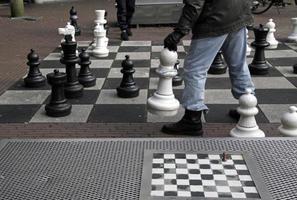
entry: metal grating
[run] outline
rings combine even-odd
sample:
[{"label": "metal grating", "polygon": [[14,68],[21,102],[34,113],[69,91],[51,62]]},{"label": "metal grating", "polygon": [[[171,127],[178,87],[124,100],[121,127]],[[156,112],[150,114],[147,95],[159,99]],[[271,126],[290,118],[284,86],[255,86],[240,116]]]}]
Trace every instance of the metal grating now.
[{"label": "metal grating", "polygon": [[219,138],[209,139],[186,138],[186,139],[110,139],[102,140],[98,139],[90,140],[4,140],[0,142],[0,200],[17,199],[44,200],[53,199],[73,199],[128,200],[139,199],[140,192],[143,157],[144,150],[213,151],[248,151],[257,160],[259,172],[262,176],[267,187],[273,199],[290,200],[297,199],[297,188],[296,184],[297,176],[297,139],[235,139],[229,138],[223,139]]}]

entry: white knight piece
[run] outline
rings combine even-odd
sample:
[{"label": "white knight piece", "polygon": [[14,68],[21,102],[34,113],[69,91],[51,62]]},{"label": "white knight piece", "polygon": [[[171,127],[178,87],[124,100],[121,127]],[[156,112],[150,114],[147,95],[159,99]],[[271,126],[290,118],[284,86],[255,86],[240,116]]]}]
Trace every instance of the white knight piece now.
[{"label": "white knight piece", "polygon": [[75,41],[75,27],[70,24],[70,22],[67,22],[66,26],[64,27],[66,28],[58,28],[58,33],[61,35],[63,35],[63,37],[61,41],[62,42],[64,42],[65,39],[64,38],[65,35],[71,35],[72,37],[72,41]]}]

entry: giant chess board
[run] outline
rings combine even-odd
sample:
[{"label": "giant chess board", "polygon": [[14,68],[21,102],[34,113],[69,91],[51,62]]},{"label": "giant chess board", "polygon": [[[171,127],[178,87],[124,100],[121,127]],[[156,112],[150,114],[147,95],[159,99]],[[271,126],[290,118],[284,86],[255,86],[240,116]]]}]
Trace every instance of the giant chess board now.
[{"label": "giant chess board", "polygon": [[[170,117],[159,116],[151,114],[147,109],[147,100],[155,91],[157,87],[158,77],[155,71],[159,64],[160,51],[163,49],[162,44],[149,41],[133,41],[115,42],[111,41],[108,47],[110,51],[109,56],[104,58],[99,58],[91,57],[91,68],[97,79],[96,86],[89,88],[85,88],[83,98],[68,100],[72,105],[72,112],[69,116],[57,118],[47,116],[44,109],[45,105],[49,102],[50,88],[48,84],[41,88],[24,88],[22,79],[18,81],[0,96],[0,123],[64,122],[101,123],[135,123],[158,122],[166,122],[177,121],[183,113],[182,107],[176,116]],[[267,123],[280,122],[281,114],[287,111],[289,106],[293,105],[297,105],[297,74],[293,73],[292,65],[297,63],[297,45],[292,43],[281,43],[277,50],[266,50],[266,57],[268,61],[272,66],[268,75],[258,76],[252,76],[256,87],[256,95],[258,99],[259,114],[256,117],[258,123]],[[209,75],[206,85],[206,96],[205,101],[211,111],[202,119],[208,123],[234,123],[233,119],[229,118],[227,113],[229,109],[238,107],[238,101],[232,97],[230,89],[230,81],[227,73],[222,75]],[[129,99],[117,97],[116,89],[120,84],[122,78],[121,69],[121,62],[128,54],[134,63],[135,71],[134,78],[140,89],[140,93],[138,97]],[[43,59],[40,65],[41,72],[45,75],[52,72],[56,68],[63,72],[65,68],[60,62],[60,48],[57,48]],[[178,53],[181,70],[191,41],[184,40],[178,47]],[[180,100],[184,86],[174,87],[174,95]],[[91,41],[78,41],[78,48],[86,48],[90,45]],[[248,64],[252,61],[253,52],[248,58]],[[27,60],[24,57],[24,67],[26,67]]]}]

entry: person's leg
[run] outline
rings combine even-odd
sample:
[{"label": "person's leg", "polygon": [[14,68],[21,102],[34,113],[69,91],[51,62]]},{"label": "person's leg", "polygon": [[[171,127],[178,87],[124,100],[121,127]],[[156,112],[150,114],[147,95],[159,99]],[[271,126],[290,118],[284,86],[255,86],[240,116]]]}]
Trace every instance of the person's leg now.
[{"label": "person's leg", "polygon": [[127,22],[127,7],[126,0],[116,0],[117,4],[117,18],[118,24],[121,30],[121,39],[124,40],[128,40],[128,35],[127,31],[128,27]]},{"label": "person's leg", "polygon": [[133,15],[135,11],[135,0],[126,0],[127,2],[127,23],[128,27],[127,31],[129,36],[132,36],[132,33],[130,27],[131,29],[131,23]]},{"label": "person's leg", "polygon": [[234,98],[238,99],[241,95],[245,94],[247,88],[251,88],[253,90],[253,94],[255,88],[253,83],[251,77],[246,60],[246,29],[244,28],[237,32],[231,33],[230,33],[226,39],[226,40],[222,47],[223,55],[227,64],[229,68],[229,74],[232,86],[231,91],[234,97]]},{"label": "person's leg", "polygon": [[185,87],[183,91],[182,105],[185,109],[185,113],[183,117],[179,122],[162,126],[162,132],[170,134],[185,134],[198,136],[203,134],[201,119],[202,111],[208,109],[204,102],[204,98],[205,84],[208,70],[214,59],[214,58],[226,39],[227,35],[225,35],[218,37],[206,38],[202,39],[192,40],[189,52],[185,60],[184,67],[184,77]]}]

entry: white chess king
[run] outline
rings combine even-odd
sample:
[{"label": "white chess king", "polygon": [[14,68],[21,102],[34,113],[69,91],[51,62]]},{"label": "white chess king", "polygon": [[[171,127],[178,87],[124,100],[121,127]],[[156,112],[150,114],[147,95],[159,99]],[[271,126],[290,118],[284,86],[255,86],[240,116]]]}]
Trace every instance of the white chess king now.
[{"label": "white chess king", "polygon": [[177,75],[177,71],[174,67],[178,57],[176,52],[172,51],[170,51],[166,48],[164,48],[161,52],[160,59],[160,63],[159,68],[156,69],[156,72],[159,76],[159,80],[157,89],[153,96],[148,99],[148,103],[149,109],[156,111],[172,111],[170,112],[172,113],[168,115],[172,115],[176,114],[179,108],[180,104],[178,100],[175,97],[173,93],[172,84],[172,78]]}]

